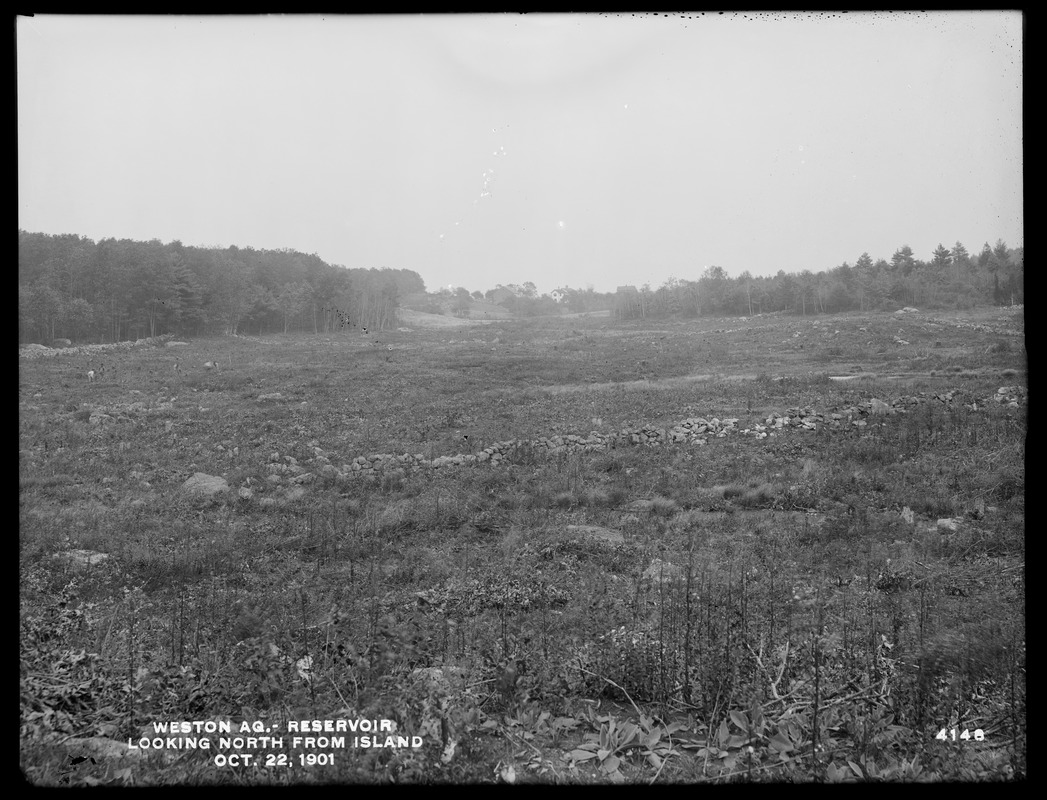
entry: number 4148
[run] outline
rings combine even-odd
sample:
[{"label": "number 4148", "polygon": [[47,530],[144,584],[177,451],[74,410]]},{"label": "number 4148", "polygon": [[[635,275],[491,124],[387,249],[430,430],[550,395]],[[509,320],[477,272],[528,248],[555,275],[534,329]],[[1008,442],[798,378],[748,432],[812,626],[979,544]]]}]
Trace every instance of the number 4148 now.
[{"label": "number 4148", "polygon": [[966,741],[972,739],[980,742],[984,740],[985,736],[983,729],[976,729],[972,732],[964,728],[962,732],[958,732],[957,728],[948,729],[942,728],[935,738],[944,741]]}]

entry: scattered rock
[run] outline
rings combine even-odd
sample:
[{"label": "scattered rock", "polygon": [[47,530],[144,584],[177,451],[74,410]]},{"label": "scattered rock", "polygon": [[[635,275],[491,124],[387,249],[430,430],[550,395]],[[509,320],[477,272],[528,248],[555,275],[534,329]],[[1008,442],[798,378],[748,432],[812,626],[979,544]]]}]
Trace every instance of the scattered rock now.
[{"label": "scattered rock", "polygon": [[219,493],[228,491],[229,486],[225,479],[200,472],[196,472],[193,476],[185,481],[182,486],[183,490],[193,495],[204,497],[211,497]]},{"label": "scattered rock", "polygon": [[937,520],[936,526],[938,531],[942,533],[954,532],[958,531],[962,520],[958,518],[943,518]]},{"label": "scattered rock", "polygon": [[[784,434],[788,429],[814,431],[826,425],[833,427],[852,426],[860,428],[867,426],[865,415],[881,416],[907,413],[909,408],[933,400],[950,404],[956,391],[927,396],[923,393],[899,397],[889,404],[877,398],[849,407],[838,407],[828,412],[817,412],[811,408],[791,408],[782,413],[773,413],[763,420],[740,427],[738,418],[710,419],[691,417],[670,427],[645,426],[603,433],[592,430],[588,436],[572,435],[556,435],[530,440],[511,440],[494,443],[475,453],[428,457],[422,454],[380,454],[358,457],[336,474],[322,468],[330,462],[318,453],[316,463],[322,465],[318,472],[325,477],[350,478],[376,477],[390,469],[409,471],[424,469],[444,469],[479,463],[504,464],[518,452],[557,454],[569,452],[598,452],[630,445],[656,447],[671,444],[705,445],[710,437],[721,438],[736,434],[752,436],[759,439]],[[995,396],[996,401],[1009,407],[1018,407],[1026,401],[1027,391],[1022,387],[1000,387]],[[290,465],[269,464],[269,473],[297,474],[305,471],[288,458]],[[650,512],[651,506],[649,501],[635,501],[627,509],[638,512]],[[838,376],[830,380],[849,380],[858,376]],[[273,453],[269,461],[277,461],[280,455]],[[871,373],[865,373],[865,377],[876,377]]]}]

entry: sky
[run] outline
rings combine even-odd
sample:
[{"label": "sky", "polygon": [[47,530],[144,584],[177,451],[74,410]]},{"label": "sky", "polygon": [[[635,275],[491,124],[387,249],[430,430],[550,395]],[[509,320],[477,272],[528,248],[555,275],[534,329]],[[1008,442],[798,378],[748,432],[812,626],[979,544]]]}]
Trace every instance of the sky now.
[{"label": "sky", "polygon": [[669,278],[696,279],[712,264],[732,275],[828,270],[863,254],[886,259],[906,243],[925,261],[939,243],[979,252],[984,242],[1023,246],[1022,16],[1018,11],[881,13],[543,14],[320,16],[38,16],[17,18],[18,225],[24,231],[259,249],[295,249],[347,267],[386,267],[416,270],[430,291],[449,285],[484,291],[500,284],[533,282],[542,293],[564,286],[610,291],[623,284],[659,286]]}]

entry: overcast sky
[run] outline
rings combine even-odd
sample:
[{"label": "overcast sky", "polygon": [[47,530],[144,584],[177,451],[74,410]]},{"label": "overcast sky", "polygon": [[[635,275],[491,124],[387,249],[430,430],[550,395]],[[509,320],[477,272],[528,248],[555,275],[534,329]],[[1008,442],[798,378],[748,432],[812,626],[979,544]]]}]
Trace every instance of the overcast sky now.
[{"label": "overcast sky", "polygon": [[532,280],[543,293],[563,285],[612,292],[620,283],[657,286],[671,276],[694,280],[711,264],[731,274],[830,269],[863,253],[888,259],[904,243],[926,260],[939,242],[978,252],[984,241],[1023,245],[1022,162],[1022,17],[1017,11],[872,14],[302,16],[298,17],[42,16],[17,20],[19,171],[19,227],[23,230],[262,249],[292,248],[344,266],[413,268],[431,290],[450,284],[473,290]]}]

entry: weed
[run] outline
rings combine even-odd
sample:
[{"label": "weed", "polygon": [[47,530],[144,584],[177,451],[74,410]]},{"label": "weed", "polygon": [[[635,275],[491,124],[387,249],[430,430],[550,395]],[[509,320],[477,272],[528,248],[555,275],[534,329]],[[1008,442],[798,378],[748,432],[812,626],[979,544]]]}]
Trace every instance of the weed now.
[{"label": "weed", "polygon": [[[346,341],[296,336],[195,342],[184,352],[223,364],[223,372],[173,377],[165,349],[141,348],[119,363],[120,381],[69,384],[58,357],[20,363],[19,490],[21,764],[32,782],[56,785],[69,771],[65,739],[132,737],[157,718],[245,717],[253,720],[386,718],[426,739],[419,751],[362,750],[307,779],[334,782],[532,780],[550,782],[832,781],[1002,779],[1025,771],[1024,548],[1026,407],[1021,348],[1002,333],[941,322],[906,349],[891,345],[899,323],[888,315],[835,316],[833,344],[798,350],[792,317],[766,317],[746,323],[699,319],[655,331],[650,321],[503,322],[498,346],[421,331],[402,335],[394,362],[363,356]],[[71,782],[206,783],[216,776],[207,754],[187,752],[175,760],[152,759],[128,774],[85,760]],[[730,434],[704,433],[703,441],[637,446],[627,436],[600,450],[582,442],[589,431],[663,430],[692,417],[739,420]],[[1009,758],[938,742],[925,731],[956,721],[987,729]],[[213,501],[193,503],[180,488],[197,470],[225,477],[230,489]],[[504,458],[456,464],[453,458],[511,441]],[[358,455],[424,454],[415,461],[357,462]],[[573,436],[576,446],[552,453],[538,439]],[[273,774],[225,772],[224,780],[262,783]],[[828,381],[860,366],[861,382]],[[1001,378],[1018,390],[998,401]]]}]

